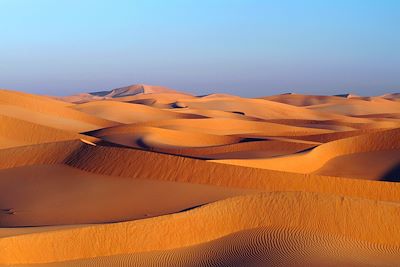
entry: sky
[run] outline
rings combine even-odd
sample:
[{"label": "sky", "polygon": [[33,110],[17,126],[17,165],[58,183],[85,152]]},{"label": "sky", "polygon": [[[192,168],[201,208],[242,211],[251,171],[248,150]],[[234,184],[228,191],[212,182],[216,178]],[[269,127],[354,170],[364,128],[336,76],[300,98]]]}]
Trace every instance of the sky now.
[{"label": "sky", "polygon": [[252,97],[290,92],[327,95],[351,92],[363,95],[374,95],[400,91],[400,1],[394,0],[270,0],[144,0],[140,1],[108,0],[0,0],[0,87],[34,93],[57,95],[67,95],[79,92],[106,90],[128,85],[140,83],[166,86],[200,95],[213,92],[226,93]]}]

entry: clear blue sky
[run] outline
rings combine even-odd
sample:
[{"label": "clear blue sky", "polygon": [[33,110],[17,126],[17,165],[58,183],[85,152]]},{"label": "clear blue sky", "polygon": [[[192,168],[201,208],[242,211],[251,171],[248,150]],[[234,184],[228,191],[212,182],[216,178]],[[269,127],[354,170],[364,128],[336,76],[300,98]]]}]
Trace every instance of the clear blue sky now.
[{"label": "clear blue sky", "polygon": [[84,91],[103,90],[136,83],[164,85],[200,94],[217,91],[247,96],[257,96],[288,92],[323,94],[335,94],[349,91],[365,95],[373,95],[387,92],[400,91],[400,1],[394,0],[292,0],[241,0],[180,0],[138,1],[108,0],[0,0],[0,87],[44,94],[63,95]]}]

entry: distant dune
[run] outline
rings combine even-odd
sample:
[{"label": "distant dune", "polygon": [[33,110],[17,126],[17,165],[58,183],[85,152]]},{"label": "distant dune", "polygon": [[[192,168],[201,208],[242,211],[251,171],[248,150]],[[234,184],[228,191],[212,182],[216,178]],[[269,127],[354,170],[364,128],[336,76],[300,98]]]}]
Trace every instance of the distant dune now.
[{"label": "distant dune", "polygon": [[41,96],[0,89],[0,240],[0,266],[299,266],[400,266],[400,103],[398,93],[367,97],[348,94],[329,96],[286,94],[256,98],[246,98],[225,94],[197,96],[165,87],[140,84],[114,89],[63,97]]}]

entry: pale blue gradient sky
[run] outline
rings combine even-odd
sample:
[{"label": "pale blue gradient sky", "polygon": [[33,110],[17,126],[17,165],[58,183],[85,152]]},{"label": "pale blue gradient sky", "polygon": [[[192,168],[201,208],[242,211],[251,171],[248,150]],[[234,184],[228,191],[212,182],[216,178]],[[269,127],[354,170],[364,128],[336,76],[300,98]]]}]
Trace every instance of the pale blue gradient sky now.
[{"label": "pale blue gradient sky", "polygon": [[0,0],[0,87],[46,94],[63,95],[84,91],[103,90],[136,83],[164,85],[198,94],[213,92],[224,92],[247,96],[257,96],[288,92],[316,94],[335,94],[349,91],[365,95],[373,95],[400,90],[400,1],[394,0],[307,0],[243,1],[227,0],[112,1],[88,0]]}]

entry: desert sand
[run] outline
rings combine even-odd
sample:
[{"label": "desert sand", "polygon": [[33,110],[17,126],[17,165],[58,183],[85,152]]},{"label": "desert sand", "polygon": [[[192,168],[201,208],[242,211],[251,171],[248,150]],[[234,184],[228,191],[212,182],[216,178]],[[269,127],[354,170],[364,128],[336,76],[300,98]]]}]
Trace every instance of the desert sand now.
[{"label": "desert sand", "polygon": [[364,97],[348,94],[337,96],[320,96],[293,94],[248,98],[225,94],[198,96],[164,87],[139,84],[110,90],[59,97],[34,95],[10,90],[0,90],[0,266],[300,266],[400,266],[400,99],[398,93]]}]

